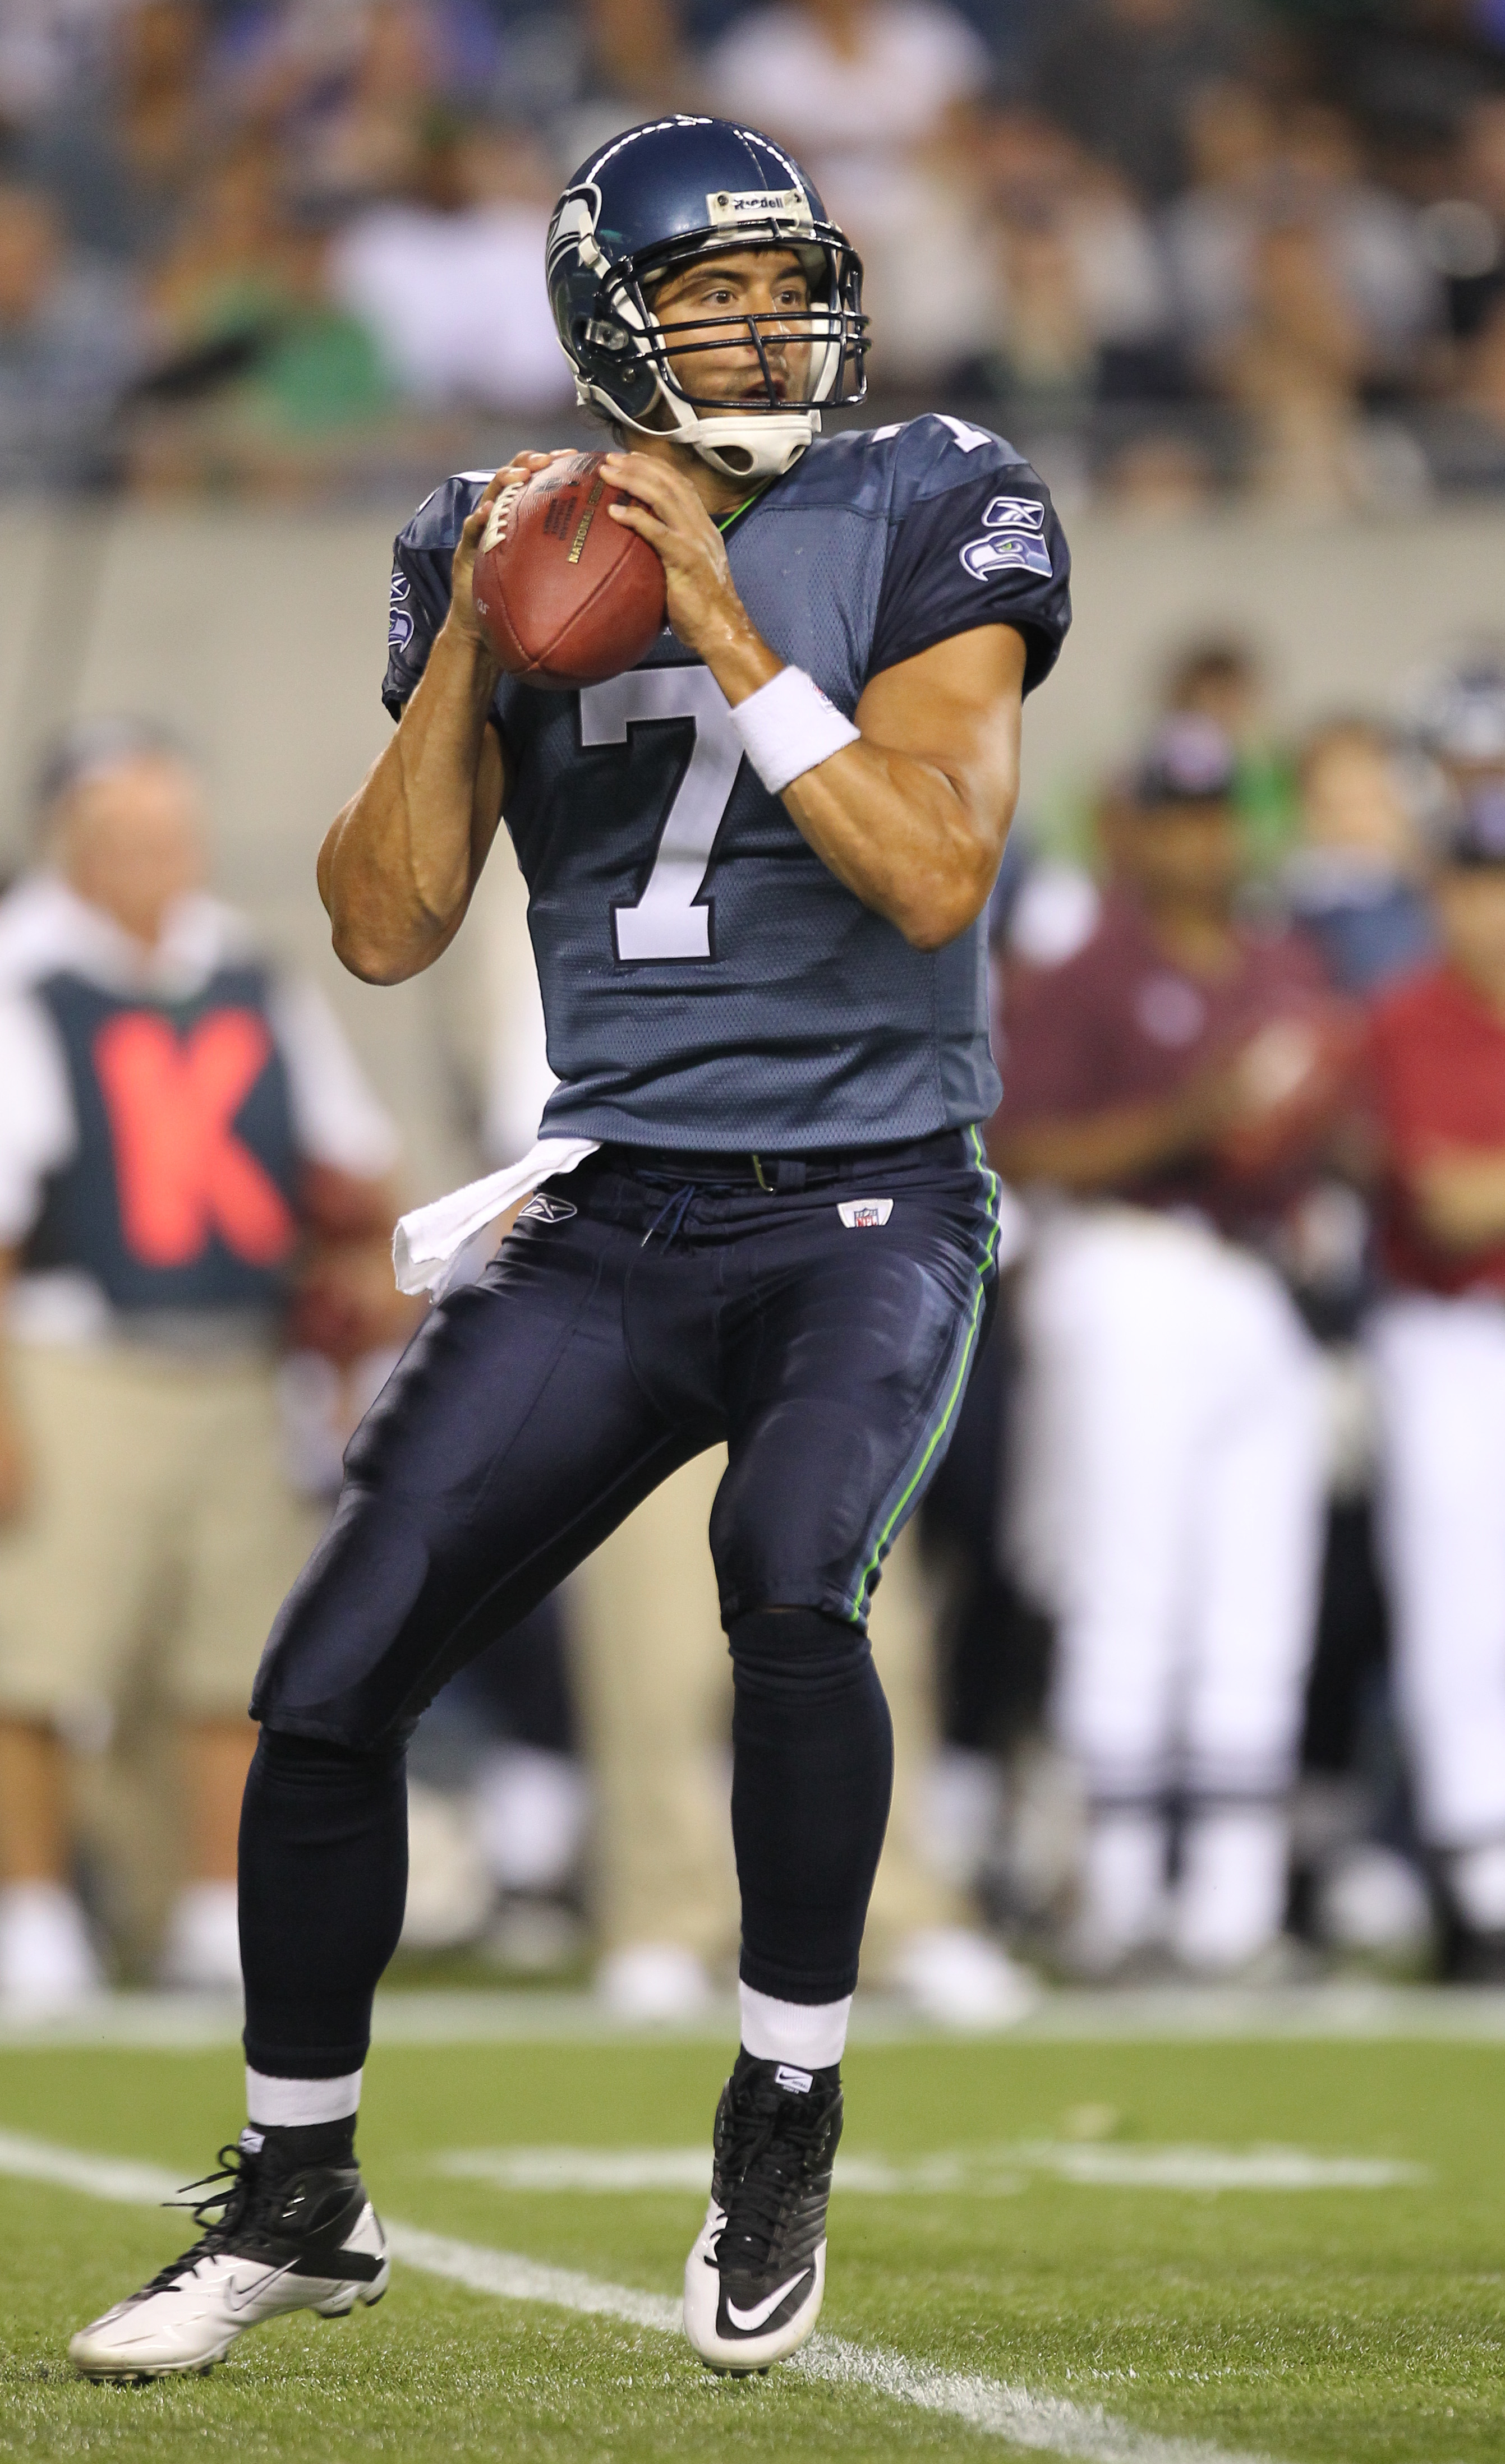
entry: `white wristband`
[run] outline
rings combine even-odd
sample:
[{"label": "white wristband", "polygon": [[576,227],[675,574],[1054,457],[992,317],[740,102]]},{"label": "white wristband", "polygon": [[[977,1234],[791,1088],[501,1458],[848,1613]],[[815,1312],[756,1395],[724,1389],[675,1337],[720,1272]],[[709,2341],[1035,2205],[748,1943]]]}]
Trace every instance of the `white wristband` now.
[{"label": "white wristband", "polygon": [[731,723],[756,773],[769,792],[777,794],[797,778],[859,738],[860,731],[834,707],[807,671],[790,665],[730,712]]}]

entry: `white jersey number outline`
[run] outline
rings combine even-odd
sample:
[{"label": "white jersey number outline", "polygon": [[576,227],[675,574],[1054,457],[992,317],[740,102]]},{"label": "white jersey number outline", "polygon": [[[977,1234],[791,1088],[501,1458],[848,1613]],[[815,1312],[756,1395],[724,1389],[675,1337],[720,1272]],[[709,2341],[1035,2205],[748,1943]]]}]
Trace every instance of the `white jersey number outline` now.
[{"label": "white jersey number outline", "polygon": [[742,753],[723,693],[704,666],[666,666],[633,671],[580,691],[581,742],[586,747],[626,742],[632,724],[690,720],[695,732],[688,764],[666,816],[648,880],[637,902],[611,908],[615,953],[619,961],[709,959],[713,955],[714,902],[697,903],[709,869],[714,845],[734,786]]}]

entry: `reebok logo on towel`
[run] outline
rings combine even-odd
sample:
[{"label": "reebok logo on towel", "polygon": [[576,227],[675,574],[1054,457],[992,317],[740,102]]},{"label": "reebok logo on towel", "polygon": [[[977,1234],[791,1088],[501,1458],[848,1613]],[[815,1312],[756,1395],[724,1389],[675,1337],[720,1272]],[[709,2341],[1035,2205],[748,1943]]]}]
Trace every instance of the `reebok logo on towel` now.
[{"label": "reebok logo on towel", "polygon": [[775,2074],[775,2084],[786,2092],[800,2094],[809,2093],[812,2085],[812,2075],[808,2071],[786,2064],[779,2064]]},{"label": "reebok logo on towel", "polygon": [[838,1201],[838,1213],[845,1226],[855,1229],[875,1228],[886,1224],[892,1214],[894,1201],[890,1197]]}]

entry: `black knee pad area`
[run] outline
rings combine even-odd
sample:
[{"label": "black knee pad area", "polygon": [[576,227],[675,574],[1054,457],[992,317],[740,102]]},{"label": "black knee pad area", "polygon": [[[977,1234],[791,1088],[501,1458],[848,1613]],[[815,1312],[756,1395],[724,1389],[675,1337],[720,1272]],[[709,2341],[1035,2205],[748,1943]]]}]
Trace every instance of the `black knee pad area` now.
[{"label": "black knee pad area", "polygon": [[738,1694],[816,1702],[863,1682],[873,1660],[864,1629],[808,1607],[764,1609],[747,1613],[731,1623],[728,1639]]}]

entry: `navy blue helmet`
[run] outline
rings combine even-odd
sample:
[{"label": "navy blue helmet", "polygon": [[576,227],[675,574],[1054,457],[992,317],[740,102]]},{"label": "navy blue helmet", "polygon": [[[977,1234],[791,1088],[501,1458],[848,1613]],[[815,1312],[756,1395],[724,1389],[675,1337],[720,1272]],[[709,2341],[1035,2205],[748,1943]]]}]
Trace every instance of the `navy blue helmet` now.
[{"label": "navy blue helmet", "polygon": [[[677,115],[623,133],[583,164],[557,205],[547,238],[547,278],[557,331],[576,377],[578,400],[640,433],[671,433],[731,476],[763,478],[786,470],[820,430],[821,405],[852,405],[863,399],[866,319],[861,313],[861,263],[844,232],[829,217],[815,187],[789,154],[759,132],[711,118]],[[802,261],[808,282],[808,308],[791,313],[676,320],[672,330],[675,366],[651,302],[654,286],[667,273],[714,253],[764,246],[790,248]],[[724,348],[731,321],[744,323],[758,355],[767,407],[716,413],[715,398],[697,393],[682,372],[696,352]],[[774,329],[784,341],[809,346],[807,390],[794,400],[780,392],[765,348]]]}]

